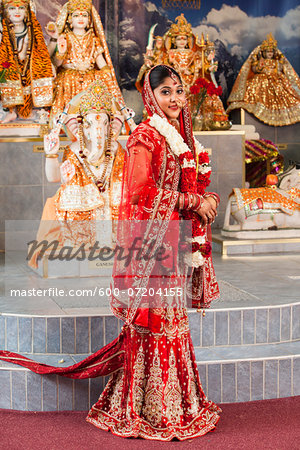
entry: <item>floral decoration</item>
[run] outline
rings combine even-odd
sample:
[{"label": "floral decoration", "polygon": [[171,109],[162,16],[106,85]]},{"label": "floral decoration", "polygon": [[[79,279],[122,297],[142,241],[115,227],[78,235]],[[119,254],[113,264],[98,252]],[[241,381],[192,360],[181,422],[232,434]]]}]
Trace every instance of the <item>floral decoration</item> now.
[{"label": "floral decoration", "polygon": [[209,82],[204,78],[198,78],[195,82],[190,88],[190,92],[194,97],[195,95],[195,103],[196,105],[195,112],[193,115],[193,126],[195,120],[206,97],[208,96],[212,97],[214,95],[221,96],[222,94],[222,87],[220,86],[216,87],[213,82]]}]

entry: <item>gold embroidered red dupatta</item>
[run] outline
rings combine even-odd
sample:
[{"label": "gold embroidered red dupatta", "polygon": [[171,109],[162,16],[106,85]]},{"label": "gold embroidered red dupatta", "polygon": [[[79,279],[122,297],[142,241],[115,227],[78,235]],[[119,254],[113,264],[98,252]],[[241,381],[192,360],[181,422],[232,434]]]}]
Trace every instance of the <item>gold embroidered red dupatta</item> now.
[{"label": "gold embroidered red dupatta", "polygon": [[[177,158],[171,150],[165,139],[155,128],[151,127],[148,120],[138,126],[128,140],[123,189],[123,195],[120,218],[120,240],[128,249],[132,240],[130,236],[137,235],[137,221],[141,221],[143,230],[141,236],[145,239],[152,237],[154,241],[153,252],[162,246],[172,247],[172,254],[168,254],[169,258],[169,263],[173,262],[177,267],[168,271],[167,276],[178,287],[183,280],[179,281],[180,277],[184,278],[187,268],[178,267],[178,251],[173,250],[179,246],[179,214],[176,205],[180,189],[180,166]],[[160,327],[159,321],[155,326],[155,318],[152,311],[158,305],[162,307],[166,306],[166,302],[153,301],[149,296],[149,291],[154,285],[157,289],[160,283],[164,288],[166,276],[164,265],[159,266],[154,259],[148,261],[143,261],[138,264],[133,260],[130,267],[125,267],[122,261],[115,260],[114,280],[113,287],[121,288],[121,294],[112,298],[112,308],[115,315],[123,320],[129,325],[133,323],[144,326]],[[190,269],[189,274],[192,282],[188,288],[190,306],[197,307],[208,307],[211,301],[218,296],[219,292],[210,256],[205,259],[204,266],[196,269]],[[195,158],[195,149],[190,111],[186,104],[180,114],[180,133]],[[143,101],[149,116],[156,114],[163,118],[167,118],[158,104],[151,88],[149,78],[151,71],[146,75],[143,90]],[[152,156],[152,160],[150,165],[146,155],[141,156],[140,146],[145,147]],[[176,298],[172,306],[185,306],[185,300]],[[142,172],[147,172],[142,184],[134,180],[140,176]],[[191,227],[196,213],[192,213],[189,217]],[[197,179],[190,192],[197,192]],[[160,281],[153,284],[153,276]],[[137,203],[133,200],[135,196],[139,197]]]}]

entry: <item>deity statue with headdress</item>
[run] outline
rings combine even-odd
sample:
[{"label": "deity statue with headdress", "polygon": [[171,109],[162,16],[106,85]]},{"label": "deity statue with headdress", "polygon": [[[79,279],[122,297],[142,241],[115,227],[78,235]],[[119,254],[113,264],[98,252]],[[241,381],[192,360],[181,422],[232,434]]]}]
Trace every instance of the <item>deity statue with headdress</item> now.
[{"label": "deity statue with headdress", "polygon": [[144,63],[140,69],[135,85],[137,89],[141,92],[142,88],[143,80],[146,73],[154,66],[160,64],[164,64],[165,62],[166,55],[164,43],[164,36],[154,35],[154,31],[157,25],[157,23],[150,28],[148,39],[148,44],[146,49],[146,53],[144,55]]},{"label": "deity statue with headdress", "polygon": [[[58,241],[60,246],[69,245],[76,247],[84,246],[91,247],[96,241],[112,246],[114,241],[113,234],[119,214],[119,207],[121,199],[123,166],[125,152],[117,141],[124,118],[120,112],[120,106],[112,96],[107,87],[102,81],[96,81],[90,85],[88,89],[76,95],[66,107],[64,113],[60,114],[49,134],[44,137],[45,161],[45,171],[48,181],[53,182],[61,181],[61,186],[54,196],[47,199],[44,209],[37,237],[38,241],[48,240],[49,242]],[[60,145],[59,135],[63,126],[72,143],[65,149],[61,163],[59,163],[58,153]],[[37,259],[39,251],[37,250],[31,257],[29,264],[33,267],[37,267]]]},{"label": "deity statue with headdress", "polygon": [[2,27],[2,38],[0,46],[0,67],[9,68],[6,72],[5,80],[0,85],[2,107],[9,109],[8,112],[1,123],[11,122],[18,117],[26,119],[31,117],[33,107],[44,107],[51,106],[53,93],[53,72],[50,57],[44,39],[41,27],[36,17],[32,0],[2,0],[1,5]]},{"label": "deity statue with headdress", "polygon": [[191,24],[187,22],[186,18],[182,14],[175,19],[176,23],[173,23],[165,36],[165,45],[167,53],[166,64],[171,66],[180,74],[187,96],[190,95],[189,89],[200,75],[201,71],[201,57],[196,44],[196,37],[192,32]]},{"label": "deity statue with headdress", "polygon": [[[196,121],[199,116],[201,117],[202,124],[200,129],[209,130],[226,130],[232,127],[225,110],[224,106],[220,97],[222,94],[222,90],[221,86],[218,86],[215,75],[218,68],[218,62],[215,57],[215,46],[214,42],[210,41],[208,35],[205,40],[203,33],[199,42],[197,38],[197,46],[199,53],[201,56],[201,68],[200,79],[196,80],[192,90],[197,89],[198,85],[205,87],[206,91],[206,94],[196,116]],[[197,108],[198,99],[194,96],[192,100],[192,108]]]},{"label": "deity statue with headdress", "polygon": [[261,121],[269,125],[278,126],[290,125],[300,121],[300,80],[296,72],[281,51],[277,48],[277,42],[270,33],[262,43],[254,49],[242,67],[236,80],[231,93],[228,99],[229,106],[227,112],[240,108],[244,109]]},{"label": "deity statue with headdress", "polygon": [[194,130],[208,129],[229,129],[231,125],[225,112],[223,104],[220,98],[220,94],[222,90],[216,83],[215,75],[218,65],[215,58],[214,44],[202,36],[201,42],[198,42],[198,38],[192,31],[192,26],[187,21],[182,13],[176,19],[164,36],[164,63],[174,68],[180,75],[186,95],[187,100],[192,113]]},{"label": "deity statue with headdress", "polygon": [[97,80],[100,80],[105,83],[112,96],[114,96],[121,105],[125,106],[124,102],[116,77],[107,44],[101,20],[91,0],[69,0],[63,7],[57,19],[55,24],[51,21],[47,26],[46,32],[51,36],[49,47],[48,48],[57,71],[57,76],[55,82],[54,98],[51,113],[52,118],[64,110],[65,107],[72,98],[80,92],[88,88],[90,84]]}]

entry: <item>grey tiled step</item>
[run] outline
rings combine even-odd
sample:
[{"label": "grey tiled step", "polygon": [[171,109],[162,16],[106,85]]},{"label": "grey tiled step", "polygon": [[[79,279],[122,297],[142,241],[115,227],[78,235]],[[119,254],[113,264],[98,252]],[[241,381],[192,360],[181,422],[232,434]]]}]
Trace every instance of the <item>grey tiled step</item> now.
[{"label": "grey tiled step", "polygon": [[242,255],[253,255],[279,253],[284,254],[299,253],[300,249],[300,242],[299,231],[295,232],[295,230],[289,229],[287,230],[282,230],[271,232],[267,231],[268,235],[260,238],[257,237],[257,231],[249,232],[240,232],[239,238],[235,237],[234,232],[227,232],[227,236],[222,236],[221,234],[215,233],[212,239],[212,247],[213,251],[220,254],[229,256]]},{"label": "grey tiled step", "polygon": [[[73,315],[55,316],[34,316],[3,314],[0,318],[0,349],[16,352],[45,353],[92,353],[118,336],[123,323],[110,314],[86,317]],[[300,339],[300,303],[282,306],[214,309],[206,311],[205,317],[195,311],[189,311],[190,329],[194,345],[198,347],[211,347],[249,345],[268,343],[290,342]]]},{"label": "grey tiled step", "polygon": [[[54,375],[39,375],[32,372],[25,368],[4,362],[0,362],[0,384],[1,388],[0,403],[0,408],[9,409],[36,411],[87,410],[96,402],[104,388],[107,378],[101,377],[84,380],[74,380]],[[75,362],[71,355],[59,354],[61,355],[33,355],[26,354],[26,356],[39,361],[58,366],[66,366],[74,364]],[[81,360],[87,355],[81,355]],[[64,363],[58,362],[64,359]]]},{"label": "grey tiled step", "polygon": [[289,396],[300,395],[300,340],[298,342],[252,346],[241,346],[233,348],[204,349],[196,348],[195,352],[202,385],[207,396],[217,402],[225,403],[288,397]]},{"label": "grey tiled step", "polygon": [[[197,364],[214,364],[219,362],[223,363],[226,362],[247,361],[262,360],[275,359],[273,358],[283,359],[295,356],[300,357],[300,340],[294,342],[271,344],[257,345],[253,346],[247,345],[231,347],[226,347],[204,348],[195,347],[195,353]],[[299,383],[300,385],[300,378]]]},{"label": "grey tiled step", "polygon": [[[218,403],[249,401],[300,395],[300,341],[273,345],[247,346],[237,347],[233,349],[207,349],[195,348],[196,359],[204,391],[209,398]],[[72,380],[54,375],[42,376],[35,374],[24,368],[0,361],[0,383],[1,389],[0,408],[26,410],[46,411],[57,410],[88,410],[91,405],[96,402],[105,385],[106,379],[101,377],[88,380]],[[82,354],[60,354],[54,355],[26,354],[31,359],[57,366],[67,366],[83,359],[88,355]]]}]

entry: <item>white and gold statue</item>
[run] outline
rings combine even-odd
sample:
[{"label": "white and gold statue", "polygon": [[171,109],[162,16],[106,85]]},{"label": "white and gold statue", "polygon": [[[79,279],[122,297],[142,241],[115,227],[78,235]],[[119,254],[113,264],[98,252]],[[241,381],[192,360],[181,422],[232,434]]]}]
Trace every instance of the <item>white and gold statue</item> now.
[{"label": "white and gold statue", "polygon": [[2,107],[9,109],[1,123],[13,122],[18,117],[26,119],[30,119],[33,107],[44,107],[51,106],[52,102],[53,88],[53,75],[51,62],[40,25],[36,18],[34,10],[33,2],[29,0],[2,0],[2,37],[0,47],[0,67],[8,67],[5,77],[5,81],[0,84],[1,97]]},{"label": "white and gold statue", "polygon": [[[69,0],[63,7],[55,23],[51,22],[47,25],[46,31],[51,38],[48,48],[57,71],[57,76],[55,82],[54,98],[51,113],[52,118],[64,110],[65,106],[70,102],[72,98],[80,92],[88,88],[90,84],[97,80],[104,82],[112,96],[116,98],[119,104],[123,107],[125,105],[117,80],[107,45],[103,28],[100,17],[93,5],[91,0]],[[127,120],[130,121],[129,115]]]},{"label": "white and gold statue", "polygon": [[[229,198],[226,210],[222,234],[236,238],[246,238],[265,237],[269,235],[271,237],[295,237],[300,235],[300,170],[294,165],[278,176],[272,174],[267,176],[267,186],[264,187],[244,189],[234,188],[232,193]],[[234,224],[230,223],[233,218]]]},{"label": "white and gold statue", "polygon": [[[118,217],[121,193],[124,151],[121,146],[116,140],[122,127],[123,117],[119,110],[119,106],[112,97],[105,84],[96,81],[86,90],[77,95],[70,103],[67,108],[67,113],[60,115],[60,121],[44,139],[44,145],[46,161],[45,168],[47,179],[51,182],[57,182],[61,180],[61,186],[54,197],[48,199],[45,205],[37,239],[39,241],[47,240],[51,242],[57,240],[62,247],[67,244],[77,248],[82,244],[88,247],[93,245],[96,240],[100,241],[97,232],[97,224],[105,219],[106,224],[113,223]],[[62,164],[58,161],[59,141],[59,134],[62,122],[73,142],[64,152]],[[30,266],[37,267],[37,250],[30,260]],[[111,228],[105,242],[107,246],[113,241]]]}]

